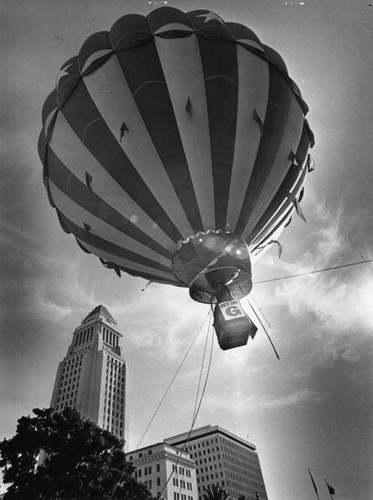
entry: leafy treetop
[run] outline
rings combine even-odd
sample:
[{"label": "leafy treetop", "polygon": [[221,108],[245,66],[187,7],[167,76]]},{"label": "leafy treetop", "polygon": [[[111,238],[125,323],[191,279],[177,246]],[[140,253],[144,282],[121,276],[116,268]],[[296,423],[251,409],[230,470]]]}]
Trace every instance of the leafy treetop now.
[{"label": "leafy treetop", "polygon": [[203,500],[231,500],[231,498],[225,489],[216,484],[211,485],[213,486],[207,486],[207,487],[204,491],[203,496]]},{"label": "leafy treetop", "polygon": [[33,409],[34,416],[21,417],[18,421],[16,433],[12,438],[3,440],[0,444],[0,466],[3,470],[3,481],[10,484],[4,500],[18,499],[23,500],[110,500],[152,500],[152,496],[146,486],[137,482],[133,475],[135,468],[132,462],[126,462],[123,446],[125,444],[109,432],[102,429],[88,420],[82,418],[75,409],[66,408],[58,414],[51,409]]}]

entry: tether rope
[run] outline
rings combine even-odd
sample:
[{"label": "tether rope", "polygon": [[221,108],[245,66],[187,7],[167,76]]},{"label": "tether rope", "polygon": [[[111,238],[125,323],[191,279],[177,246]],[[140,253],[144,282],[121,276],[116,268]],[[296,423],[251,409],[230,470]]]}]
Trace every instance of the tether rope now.
[{"label": "tether rope", "polygon": [[287,279],[314,274],[332,270],[348,267],[358,265],[365,264],[373,262],[373,259],[365,259],[365,260],[337,266],[330,267],[312,271],[285,276],[283,277],[273,278],[271,279],[254,282],[255,285],[277,281]]},{"label": "tether rope", "polygon": [[[205,392],[210,371],[212,359],[213,349],[214,334],[211,328],[211,311],[210,314],[210,320],[205,343],[203,356],[201,364],[200,375],[197,390],[196,400],[193,415],[191,426],[184,444],[178,457],[175,464],[174,464],[176,468],[186,447],[189,442],[191,434],[193,430],[196,420],[198,416],[201,405]],[[203,368],[207,346],[208,338],[211,330],[211,343],[209,361],[208,365],[205,379],[200,399],[197,405],[198,395],[200,390]],[[172,470],[162,490],[160,495],[162,495],[173,475],[174,470]],[[181,484],[180,487],[179,494],[181,490]]]},{"label": "tether rope", "polygon": [[[135,449],[136,450],[138,449],[146,434],[149,428],[160,408],[172,386],[186,359],[190,352],[205,323],[208,317],[212,318],[211,317],[211,312],[209,311],[198,330],[186,352],[170,383],[169,384],[161,400],[151,418]],[[118,487],[126,473],[131,462],[129,461],[126,465],[110,496],[108,500],[112,500]],[[209,333],[211,318],[210,321],[208,332]],[[168,480],[166,484],[167,485],[169,480]],[[202,396],[203,398],[204,390]],[[210,361],[211,363],[211,356]]]}]

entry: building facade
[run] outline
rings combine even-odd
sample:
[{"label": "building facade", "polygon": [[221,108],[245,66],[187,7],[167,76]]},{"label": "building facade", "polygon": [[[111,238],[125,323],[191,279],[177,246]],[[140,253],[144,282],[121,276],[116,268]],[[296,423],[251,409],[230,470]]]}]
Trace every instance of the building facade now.
[{"label": "building facade", "polygon": [[126,382],[127,370],[126,363],[121,353],[121,348],[119,344],[122,335],[117,329],[117,323],[105,307],[100,304],[90,312],[73,333],[73,338],[66,355],[58,367],[51,403],[51,407],[60,412],[66,406],[73,407],[80,412],[81,416],[90,420],[102,428],[109,431],[121,439],[126,439]]},{"label": "building facade", "polygon": [[237,500],[240,496],[244,496],[246,500],[268,500],[258,455],[255,446],[247,441],[220,427],[208,425],[195,430],[167,438],[163,441],[183,449],[184,449],[196,463],[196,471],[198,495],[201,499],[204,491],[208,486],[216,484],[224,488],[233,500]]},{"label": "building facade", "polygon": [[187,453],[173,446],[163,442],[156,444],[127,453],[127,460],[132,461],[136,467],[136,471],[135,476],[138,481],[145,484],[151,492],[153,496],[165,500],[197,500],[198,498],[195,463],[191,459]]}]

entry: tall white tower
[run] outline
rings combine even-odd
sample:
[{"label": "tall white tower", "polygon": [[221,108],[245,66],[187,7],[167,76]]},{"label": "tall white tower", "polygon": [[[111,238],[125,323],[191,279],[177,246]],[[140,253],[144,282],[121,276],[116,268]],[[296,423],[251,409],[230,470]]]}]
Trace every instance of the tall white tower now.
[{"label": "tall white tower", "polygon": [[90,420],[102,428],[109,431],[121,439],[126,439],[126,362],[122,356],[119,341],[122,335],[116,328],[118,325],[104,305],[99,305],[86,317],[73,333],[73,338],[65,357],[60,363],[58,368],[51,403],[51,407],[58,411],[67,406],[73,407],[80,412],[81,416]]}]

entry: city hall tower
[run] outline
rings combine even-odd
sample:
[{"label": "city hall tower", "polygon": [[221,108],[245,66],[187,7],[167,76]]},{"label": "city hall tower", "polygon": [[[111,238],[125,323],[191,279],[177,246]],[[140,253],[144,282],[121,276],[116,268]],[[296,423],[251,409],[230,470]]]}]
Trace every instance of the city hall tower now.
[{"label": "city hall tower", "polygon": [[80,413],[82,417],[90,420],[102,428],[109,431],[121,439],[125,439],[126,411],[126,363],[121,353],[121,348],[119,344],[122,335],[117,329],[117,323],[104,305],[98,305],[83,320],[73,333],[73,338],[65,357],[60,363],[58,367],[51,403],[51,407],[60,412],[66,406],[73,407]]}]

